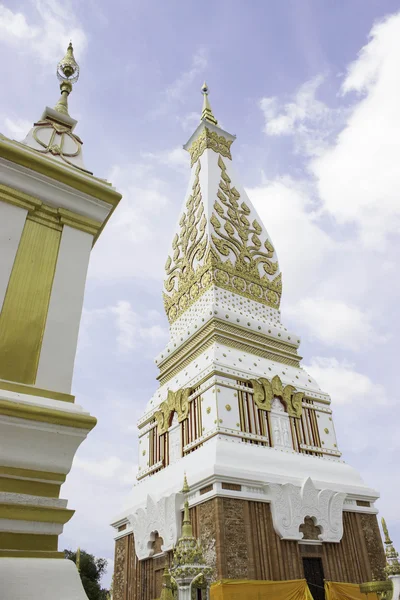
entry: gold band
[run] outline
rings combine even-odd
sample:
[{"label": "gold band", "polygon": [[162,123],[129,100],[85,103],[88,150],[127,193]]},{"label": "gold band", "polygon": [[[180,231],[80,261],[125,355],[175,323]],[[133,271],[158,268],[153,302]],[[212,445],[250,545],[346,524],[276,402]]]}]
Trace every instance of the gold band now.
[{"label": "gold band", "polygon": [[111,185],[94,177],[81,174],[78,170],[65,168],[65,165],[58,163],[51,158],[40,154],[23,145],[14,142],[10,143],[5,137],[0,135],[0,154],[3,158],[54,179],[82,192],[95,197],[115,207],[117,206],[122,196],[111,187]]},{"label": "gold band", "polygon": [[97,422],[96,418],[90,415],[80,414],[73,413],[73,414],[45,407],[34,406],[27,404],[18,403],[6,400],[0,400],[0,415],[4,415],[16,418],[24,419],[55,424],[70,427],[89,430],[93,429]]},{"label": "gold band", "polygon": [[40,471],[7,466],[0,466],[0,475],[13,477],[17,477],[27,479],[45,480],[47,481],[64,483],[66,479],[66,475],[61,473],[56,473],[44,471]]},{"label": "gold band", "polygon": [[62,401],[74,403],[75,397],[72,395],[43,389],[12,382],[6,381],[0,379],[0,390],[4,390],[14,392],[21,394],[25,394],[47,398]]},{"label": "gold band", "polygon": [[[67,523],[72,517],[75,511],[73,510],[62,508],[55,508],[44,506],[16,504],[0,503],[0,519],[17,520],[40,522],[63,524]],[[1,542],[1,536],[0,539],[0,547],[6,547]],[[51,537],[46,535],[46,538]],[[56,538],[59,536],[53,536]]]},{"label": "gold band", "polygon": [[8,492],[20,494],[26,494],[36,496],[41,496],[45,497],[58,498],[59,496],[61,484],[44,483],[36,481],[32,481],[24,479],[9,478],[0,476],[0,492]]},{"label": "gold band", "polygon": [[42,551],[28,551],[20,550],[22,551],[14,550],[0,550],[0,558],[38,558],[65,559],[65,556],[63,552]]},{"label": "gold band", "polygon": [[8,532],[0,532],[0,546],[3,551],[7,552],[10,550],[19,551],[17,550],[30,551],[57,551],[58,537],[57,535],[46,535]]},{"label": "gold band", "polygon": [[0,378],[25,384],[34,384],[36,377],[45,326],[61,236],[61,232],[37,222],[27,219],[22,234],[10,278],[0,317]]}]

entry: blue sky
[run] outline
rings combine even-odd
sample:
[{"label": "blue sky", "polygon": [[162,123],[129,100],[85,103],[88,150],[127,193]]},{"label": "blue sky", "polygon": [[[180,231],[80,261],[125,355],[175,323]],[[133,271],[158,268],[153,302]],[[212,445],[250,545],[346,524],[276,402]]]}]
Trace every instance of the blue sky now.
[{"label": "blue sky", "polygon": [[62,536],[60,547],[80,547],[109,559],[112,571],[113,543],[109,519],[119,511],[134,481],[137,457],[136,421],[156,386],[153,358],[169,338],[162,302],[163,267],[189,177],[189,160],[182,148],[197,124],[202,103],[200,88],[206,78],[213,110],[223,127],[238,136],[232,149],[237,170],[276,247],[283,276],[282,321],[301,335],[304,364],[331,396],[337,433],[345,460],[360,470],[367,483],[381,491],[380,507],[400,551],[398,404],[399,275],[398,271],[400,208],[399,197],[400,99],[400,16],[397,2],[385,0],[357,0],[342,2],[311,0],[274,2],[229,0],[121,2],[41,0],[11,1],[0,3],[0,75],[3,85],[0,100],[0,132],[21,140],[47,104],[53,106],[59,97],[55,69],[71,37],[82,74],[70,98],[70,115],[79,120],[76,132],[83,138],[85,163],[96,175],[109,179],[125,197],[93,251],[87,286],[73,389],[78,402],[98,418],[98,425],[79,450],[62,495],[77,512]]}]

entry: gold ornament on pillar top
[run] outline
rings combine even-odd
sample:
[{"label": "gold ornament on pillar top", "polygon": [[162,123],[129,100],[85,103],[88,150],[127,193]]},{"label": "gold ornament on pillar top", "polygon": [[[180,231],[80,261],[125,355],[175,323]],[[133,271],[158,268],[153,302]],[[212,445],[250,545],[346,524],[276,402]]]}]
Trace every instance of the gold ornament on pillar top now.
[{"label": "gold ornament on pillar top", "polygon": [[61,96],[55,107],[55,110],[65,115],[69,116],[68,109],[68,96],[72,90],[72,84],[76,83],[79,77],[79,66],[74,57],[72,42],[70,42],[68,46],[67,51],[63,59],[57,64],[57,77],[61,83],[60,84]]}]

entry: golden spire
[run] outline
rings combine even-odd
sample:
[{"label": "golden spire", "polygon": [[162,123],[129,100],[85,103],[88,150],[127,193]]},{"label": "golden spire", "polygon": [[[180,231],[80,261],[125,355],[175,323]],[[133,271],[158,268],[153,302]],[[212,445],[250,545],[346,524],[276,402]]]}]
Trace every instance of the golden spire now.
[{"label": "golden spire", "polygon": [[61,83],[60,84],[61,96],[55,107],[55,110],[65,115],[69,116],[68,109],[68,96],[72,90],[72,84],[78,80],[79,76],[79,66],[74,58],[72,42],[70,42],[64,57],[57,65],[57,77]]},{"label": "golden spire", "polygon": [[184,482],[183,487],[181,491],[181,493],[182,493],[186,494],[190,492],[190,489],[187,481],[186,472],[184,475]]},{"label": "golden spire", "polygon": [[80,571],[80,562],[81,554],[80,547],[78,547],[76,555],[76,566],[79,573]]},{"label": "golden spire", "polygon": [[[182,528],[182,538],[189,538],[193,537],[192,525],[191,523],[189,511],[189,503],[187,497],[184,504],[184,514]],[[182,491],[186,495],[191,491],[187,481],[186,472],[184,476],[184,481]]]},{"label": "golden spire", "polygon": [[202,92],[204,96],[202,113],[201,117],[201,121],[206,121],[214,125],[218,125],[218,121],[214,116],[208,99],[208,95],[209,89],[205,81],[202,87]]},{"label": "golden spire", "polygon": [[400,575],[400,569],[399,556],[393,545],[392,541],[390,537],[386,523],[384,518],[381,519],[382,527],[385,537],[385,542],[386,550],[385,548],[386,560],[387,564],[385,570],[387,575],[391,576],[396,575]]},{"label": "golden spire", "polygon": [[382,525],[382,527],[385,537],[385,544],[391,544],[392,542],[390,539],[389,533],[388,530],[385,519],[382,517],[381,521]]}]

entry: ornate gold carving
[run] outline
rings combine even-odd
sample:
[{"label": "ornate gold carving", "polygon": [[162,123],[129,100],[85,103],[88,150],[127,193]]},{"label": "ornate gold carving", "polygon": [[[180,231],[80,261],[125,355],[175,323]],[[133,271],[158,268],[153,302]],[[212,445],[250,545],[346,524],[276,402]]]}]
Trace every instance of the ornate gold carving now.
[{"label": "ornate gold carving", "polygon": [[231,155],[230,148],[234,140],[228,140],[223,136],[205,127],[201,134],[198,137],[191,145],[188,150],[191,157],[191,166],[193,166],[203,153],[208,148],[225,157],[231,159]]},{"label": "ornate gold carving", "polygon": [[178,421],[181,422],[187,418],[189,411],[189,401],[190,389],[186,388],[174,392],[170,390],[168,392],[167,400],[160,405],[159,409],[155,414],[158,426],[158,432],[160,435],[166,433],[170,425],[170,420],[172,413],[176,411],[178,415]]},{"label": "ornate gold carving", "polygon": [[303,392],[297,392],[295,387],[289,384],[284,387],[279,376],[277,375],[270,381],[264,378],[250,380],[253,387],[254,394],[253,395],[255,404],[259,409],[269,411],[271,410],[272,399],[275,397],[281,398],[285,404],[287,408],[288,415],[296,418],[300,418],[302,413],[302,408]]},{"label": "ornate gold carving", "polygon": [[[274,249],[267,237],[262,244],[260,237],[263,227],[255,220],[249,222],[250,208],[243,202],[239,205],[240,196],[236,189],[230,186],[231,181],[226,171],[225,165],[220,155],[217,163],[221,169],[221,181],[210,222],[214,231],[211,245],[206,232],[207,222],[204,212],[199,181],[200,162],[197,167],[191,195],[187,203],[187,209],[180,222],[180,234],[175,236],[173,243],[173,256],[167,259],[166,268],[167,278],[165,285],[164,302],[169,321],[172,323],[206,291],[212,283],[227,290],[276,309],[279,308],[282,286],[280,273],[271,279],[278,272],[278,263],[273,261]],[[260,269],[265,273],[260,275]]]},{"label": "ornate gold carving", "polygon": [[[198,266],[206,253],[208,237],[206,233],[207,220],[204,212],[199,181],[200,162],[196,169],[195,178],[192,188],[192,193],[186,204],[187,211],[183,213],[180,222],[180,235],[176,234],[172,243],[173,251],[173,257],[168,256],[165,267],[167,278],[165,285],[164,299],[168,317],[171,322],[200,295],[200,290],[204,291],[211,283],[212,279],[211,274],[206,273],[207,268],[198,270]],[[166,295],[173,292],[172,296]]]},{"label": "ornate gold carving", "polygon": [[[257,301],[260,301],[275,308],[279,308],[281,289],[281,277],[279,273],[272,281],[267,276],[274,276],[278,269],[278,263],[271,260],[274,254],[274,249],[267,237],[263,244],[259,236],[262,234],[262,226],[255,219],[251,224],[248,218],[251,212],[245,201],[239,204],[240,195],[236,188],[230,186],[231,181],[226,171],[226,166],[220,156],[217,163],[221,170],[221,178],[219,186],[218,197],[214,204],[215,213],[213,213],[210,220],[215,233],[211,237],[216,250],[215,256],[217,269],[216,277],[221,286]],[[266,274],[260,276],[260,266]],[[221,260],[220,256],[229,258],[225,261]]]}]

